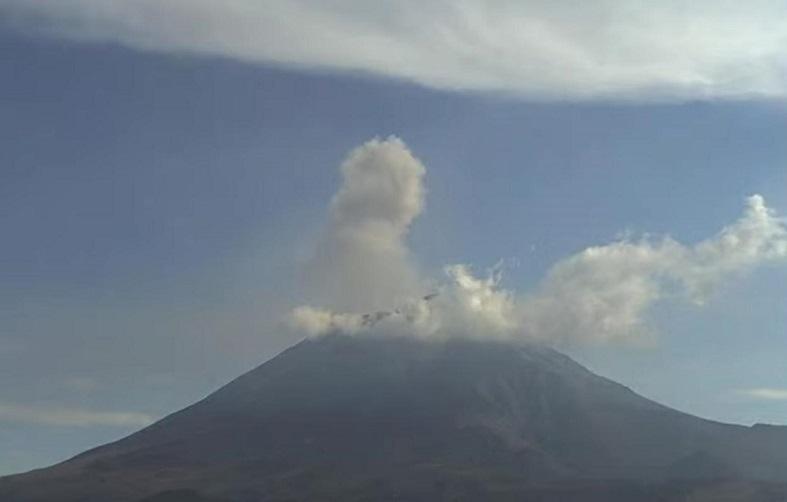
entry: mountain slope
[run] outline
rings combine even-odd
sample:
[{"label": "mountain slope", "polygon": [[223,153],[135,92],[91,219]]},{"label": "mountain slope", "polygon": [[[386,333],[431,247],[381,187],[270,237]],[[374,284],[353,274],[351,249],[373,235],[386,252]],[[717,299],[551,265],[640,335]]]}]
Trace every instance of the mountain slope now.
[{"label": "mountain slope", "polygon": [[748,493],[748,500],[784,500],[783,484],[787,481],[787,431],[779,427],[744,427],[717,423],[686,415],[643,398],[624,387],[590,372],[567,357],[544,346],[463,340],[428,342],[411,338],[330,336],[302,342],[197,403],[125,439],[85,453],[57,466],[0,480],[0,501],[204,500],[429,500],[522,499],[523,495],[554,500],[670,500],[691,493],[699,500],[704,496],[719,498],[720,485],[726,493]]}]

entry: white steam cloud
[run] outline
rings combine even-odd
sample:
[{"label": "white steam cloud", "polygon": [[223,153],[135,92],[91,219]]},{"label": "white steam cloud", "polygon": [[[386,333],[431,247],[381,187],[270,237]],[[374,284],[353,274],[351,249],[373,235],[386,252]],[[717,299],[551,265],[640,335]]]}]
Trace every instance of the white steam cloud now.
[{"label": "white steam cloud", "polygon": [[320,307],[300,306],[291,313],[290,322],[296,329],[313,336],[332,332],[357,333],[396,333],[439,338],[454,336],[507,338],[522,337],[556,343],[579,341],[615,342],[640,339],[653,331],[646,318],[650,308],[664,298],[702,305],[727,281],[761,264],[787,259],[787,223],[768,208],[760,195],[748,197],[744,215],[712,237],[693,245],[684,245],[669,237],[620,240],[606,245],[591,247],[554,265],[535,291],[518,295],[501,287],[501,267],[496,267],[480,278],[464,265],[446,266],[444,280],[425,279],[413,266],[406,240],[410,225],[423,209],[425,168],[399,139],[373,140],[352,151],[342,166],[343,183],[331,204],[332,221],[309,271],[324,288],[315,296]]},{"label": "white steam cloud", "polygon": [[22,30],[88,41],[110,41],[145,50],[204,54],[293,67],[363,72],[402,79],[437,88],[504,92],[542,99],[686,99],[768,97],[787,97],[787,3],[780,0],[750,0],[746,2],[640,0],[555,1],[551,0],[397,0],[388,2],[295,0],[0,0],[0,18]]},{"label": "white steam cloud", "polygon": [[294,309],[290,318],[292,325],[311,336],[315,336],[335,332],[354,334],[361,332],[372,332],[378,334],[403,334],[421,337],[440,338],[451,336],[473,337],[478,336],[499,338],[512,336],[519,328],[516,303],[513,294],[499,287],[500,271],[491,271],[486,278],[476,278],[464,264],[445,267],[445,273],[448,280],[429,295],[413,298],[401,304],[393,310],[384,310],[366,314],[352,313],[338,313],[325,309],[302,306]]},{"label": "white steam cloud", "polygon": [[758,265],[774,260],[787,258],[787,228],[784,221],[767,208],[762,196],[754,195],[748,199],[745,213],[738,221],[725,228],[716,236],[692,246],[683,245],[669,238],[633,242],[626,240],[588,249],[556,264],[550,271],[538,291],[522,301],[526,333],[553,340],[568,337],[607,340],[623,339],[646,333],[650,329],[643,317],[649,307],[666,296],[687,300],[700,305],[725,281]]}]

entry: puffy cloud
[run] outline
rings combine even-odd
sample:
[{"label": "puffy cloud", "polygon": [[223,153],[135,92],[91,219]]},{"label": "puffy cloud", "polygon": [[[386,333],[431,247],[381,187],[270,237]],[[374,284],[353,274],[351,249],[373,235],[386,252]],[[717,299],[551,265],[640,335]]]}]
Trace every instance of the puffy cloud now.
[{"label": "puffy cloud", "polygon": [[405,241],[411,223],[423,210],[424,194],[423,179],[425,168],[398,138],[392,137],[385,140],[374,139],[353,150],[341,165],[342,185],[330,204],[331,221],[316,249],[314,258],[305,269],[310,299],[335,309],[358,309],[363,312],[389,308],[409,298],[417,297],[422,287]]},{"label": "puffy cloud", "polygon": [[557,340],[590,338],[607,340],[615,338],[647,335],[648,328],[643,316],[649,306],[663,296],[662,280],[670,261],[680,252],[680,246],[668,239],[658,243],[643,242],[637,243],[619,242],[604,246],[589,248],[578,254],[558,263],[552,268],[536,293],[526,297],[522,302],[523,321],[527,334],[535,338]]},{"label": "puffy cloud", "polygon": [[374,139],[353,150],[342,165],[343,184],[333,200],[331,208],[336,226],[353,229],[359,228],[364,230],[371,226],[385,227],[380,232],[393,239],[400,238],[406,233],[411,223],[423,211],[424,191],[422,180],[426,169],[411,153],[400,139],[393,136],[384,141]]},{"label": "puffy cloud", "polygon": [[646,239],[636,242],[625,240],[603,246],[591,247],[556,264],[549,272],[539,289],[521,302],[524,329],[528,335],[549,340],[572,339],[592,339],[606,341],[628,339],[648,333],[650,329],[645,317],[650,306],[666,296],[701,304],[725,281],[758,265],[787,257],[787,225],[768,208],[760,195],[748,198],[746,211],[738,221],[726,227],[714,237],[692,246],[683,245],[669,238],[654,241]]},{"label": "puffy cloud", "polygon": [[776,0],[753,0],[749,2],[614,0],[556,2],[547,0],[398,0],[394,2],[291,0],[0,0],[0,16],[19,28],[83,40],[107,40],[142,49],[223,56],[253,62],[344,71],[360,71],[402,79],[441,89],[492,90],[545,99],[659,99],[734,98],[756,96],[781,97],[787,96],[787,3]]},{"label": "puffy cloud", "polygon": [[433,324],[433,331],[443,330],[452,335],[465,335],[474,336],[477,332],[492,337],[508,337],[514,335],[520,325],[514,293],[501,287],[502,270],[499,266],[489,271],[486,277],[476,277],[466,265],[454,265],[444,268],[449,281],[441,287],[434,299],[431,315],[437,317],[437,323]]},{"label": "puffy cloud", "polygon": [[739,393],[745,396],[759,400],[774,401],[787,401],[787,389],[779,388],[755,388],[751,389],[740,390]]},{"label": "puffy cloud", "polygon": [[76,408],[48,408],[17,404],[0,402],[0,422],[6,422],[65,427],[87,427],[100,426],[123,427],[135,427],[151,425],[153,418],[147,414],[134,412],[101,412]]},{"label": "puffy cloud", "polygon": [[701,303],[719,281],[731,274],[739,273],[764,262],[787,258],[787,225],[784,220],[767,207],[762,196],[754,195],[747,200],[747,207],[744,216],[734,224],[726,228],[715,238],[701,243],[691,250],[685,264],[685,268],[680,268],[678,272],[694,300]]}]

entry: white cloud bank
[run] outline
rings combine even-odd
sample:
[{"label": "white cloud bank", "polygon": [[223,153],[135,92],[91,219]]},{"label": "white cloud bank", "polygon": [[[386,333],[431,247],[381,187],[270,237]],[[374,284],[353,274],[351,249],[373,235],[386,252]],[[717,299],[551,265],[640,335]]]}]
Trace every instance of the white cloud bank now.
[{"label": "white cloud bank", "polygon": [[620,240],[606,245],[591,247],[554,265],[536,290],[520,295],[502,288],[499,266],[480,279],[465,265],[447,266],[444,281],[422,277],[412,264],[406,242],[408,227],[423,208],[423,165],[415,159],[402,141],[392,137],[385,141],[373,140],[353,151],[341,168],[345,179],[331,205],[332,221],[310,271],[322,281],[327,276],[335,280],[329,294],[317,302],[321,307],[300,306],[290,314],[291,325],[312,336],[336,331],[347,332],[404,333],[427,337],[461,336],[506,338],[521,337],[557,343],[580,341],[614,342],[639,340],[653,331],[646,318],[650,308],[665,298],[703,305],[720,286],[759,265],[787,259],[787,223],[766,206],[761,195],[750,196],[742,216],[710,238],[693,245],[682,244],[669,237]]},{"label": "white cloud bank", "polygon": [[722,1],[632,0],[562,1],[546,0],[396,0],[392,2],[297,0],[0,0],[0,16],[20,29],[84,40],[111,41],[147,50],[215,55],[253,62],[280,64],[295,67],[364,72],[403,79],[435,88],[507,92],[542,99],[654,99],[658,100],[787,96],[787,3],[779,0]]},{"label": "white cloud bank", "polygon": [[137,427],[150,425],[153,421],[152,417],[144,413],[130,412],[101,412],[76,408],[66,408],[60,407],[50,408],[0,402],[0,422],[31,424],[62,427],[90,427],[99,426],[122,427]]}]

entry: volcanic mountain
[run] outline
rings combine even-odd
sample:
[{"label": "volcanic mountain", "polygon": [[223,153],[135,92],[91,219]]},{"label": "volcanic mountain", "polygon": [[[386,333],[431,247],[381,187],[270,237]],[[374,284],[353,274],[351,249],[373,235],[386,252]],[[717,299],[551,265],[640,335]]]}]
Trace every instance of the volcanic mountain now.
[{"label": "volcanic mountain", "polygon": [[787,428],[760,425],[749,427],[718,423],[688,415],[643,398],[623,386],[592,373],[568,357],[542,345],[453,339],[436,342],[407,337],[355,336],[336,334],[302,341],[199,402],[117,442],[91,450],[53,467],[0,479],[0,498],[3,502],[182,501],[437,501],[441,500],[628,501],[714,500],[787,501]]}]

